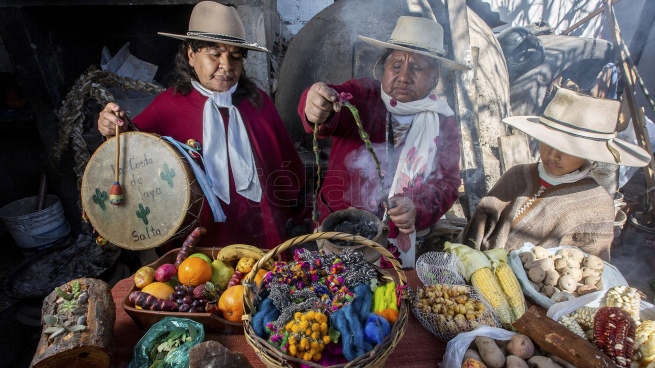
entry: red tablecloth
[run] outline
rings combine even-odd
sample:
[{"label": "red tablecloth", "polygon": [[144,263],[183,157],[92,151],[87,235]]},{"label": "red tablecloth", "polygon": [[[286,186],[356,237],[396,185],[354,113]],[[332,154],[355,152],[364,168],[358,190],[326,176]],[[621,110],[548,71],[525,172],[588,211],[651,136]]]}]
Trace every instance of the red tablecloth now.
[{"label": "red tablecloth", "polygon": [[[433,368],[438,366],[444,354],[446,344],[425,329],[410,311],[408,323],[405,333],[387,361],[385,366],[411,368],[428,367]],[[126,367],[131,359],[133,348],[146,331],[140,329],[123,309],[122,303],[128,293],[134,285],[132,278],[127,278],[116,284],[112,289],[112,294],[116,308],[116,320],[114,328],[114,353],[112,359],[114,367],[119,368]],[[205,340],[216,340],[231,350],[243,353],[255,368],[266,367],[258,357],[243,335],[223,335],[207,331]],[[414,289],[421,284],[415,271],[407,271],[408,284]]]}]

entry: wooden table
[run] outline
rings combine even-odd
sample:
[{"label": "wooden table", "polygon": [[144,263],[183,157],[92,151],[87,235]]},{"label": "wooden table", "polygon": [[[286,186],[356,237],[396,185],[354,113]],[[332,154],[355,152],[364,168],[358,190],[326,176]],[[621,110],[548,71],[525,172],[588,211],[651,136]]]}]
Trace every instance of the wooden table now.
[{"label": "wooden table", "polygon": [[[408,318],[408,323],[403,337],[398,344],[387,361],[385,366],[392,367],[416,368],[423,367],[435,368],[440,363],[445,351],[446,343],[438,339],[431,333],[425,329],[410,310]],[[112,357],[113,366],[117,368],[127,367],[132,356],[133,348],[146,331],[140,329],[125,312],[122,306],[122,302],[134,284],[131,277],[118,282],[112,289],[112,294],[116,308],[116,320],[114,328],[114,353]],[[231,350],[243,353],[255,368],[266,367],[257,356],[242,334],[236,335],[228,335],[216,333],[206,331],[206,340],[216,340]],[[407,271],[408,284],[414,289],[418,286],[422,285],[415,271]]]}]

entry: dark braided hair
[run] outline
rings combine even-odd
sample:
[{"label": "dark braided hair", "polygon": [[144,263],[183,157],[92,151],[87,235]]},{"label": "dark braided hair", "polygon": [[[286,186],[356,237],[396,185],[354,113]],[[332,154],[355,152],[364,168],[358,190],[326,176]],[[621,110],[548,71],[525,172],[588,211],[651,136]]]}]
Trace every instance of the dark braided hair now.
[{"label": "dark braided hair", "polygon": [[[197,81],[199,80],[193,68],[189,63],[188,52],[189,47],[195,52],[207,47],[215,46],[216,42],[187,39],[181,45],[175,57],[175,80],[173,84],[173,88],[175,92],[181,95],[186,95],[190,93],[193,88],[191,81],[193,80]],[[259,91],[255,83],[246,76],[246,72],[244,67],[241,74],[238,82],[240,87],[245,89],[247,99],[257,108],[262,107],[262,99]],[[242,49],[244,58],[247,56],[247,49]]]}]

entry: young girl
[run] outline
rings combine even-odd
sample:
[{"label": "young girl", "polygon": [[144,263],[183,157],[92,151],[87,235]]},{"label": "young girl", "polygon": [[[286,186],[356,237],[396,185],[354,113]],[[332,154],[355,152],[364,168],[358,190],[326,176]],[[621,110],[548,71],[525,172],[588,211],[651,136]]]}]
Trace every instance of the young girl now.
[{"label": "young girl", "polygon": [[646,166],[651,158],[647,151],[635,145],[616,139],[615,129],[620,105],[619,101],[596,98],[560,88],[541,116],[519,116],[507,118],[503,121],[540,141],[541,163],[514,166],[505,173],[478,205],[470,221],[459,236],[458,241],[478,249],[505,248],[508,252],[528,242],[548,248],[563,245],[577,246],[584,252],[609,260],[615,214],[613,200],[609,193],[589,176],[594,161],[620,164],[626,166]]}]

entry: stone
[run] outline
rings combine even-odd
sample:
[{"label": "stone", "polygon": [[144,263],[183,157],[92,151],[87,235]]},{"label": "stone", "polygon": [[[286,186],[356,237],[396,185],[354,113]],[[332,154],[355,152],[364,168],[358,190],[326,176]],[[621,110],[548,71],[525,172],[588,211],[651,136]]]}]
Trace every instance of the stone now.
[{"label": "stone", "polygon": [[237,352],[233,352],[228,349],[217,341],[206,341],[193,347],[189,353],[189,368],[252,368],[252,366],[247,359],[244,354]]}]

